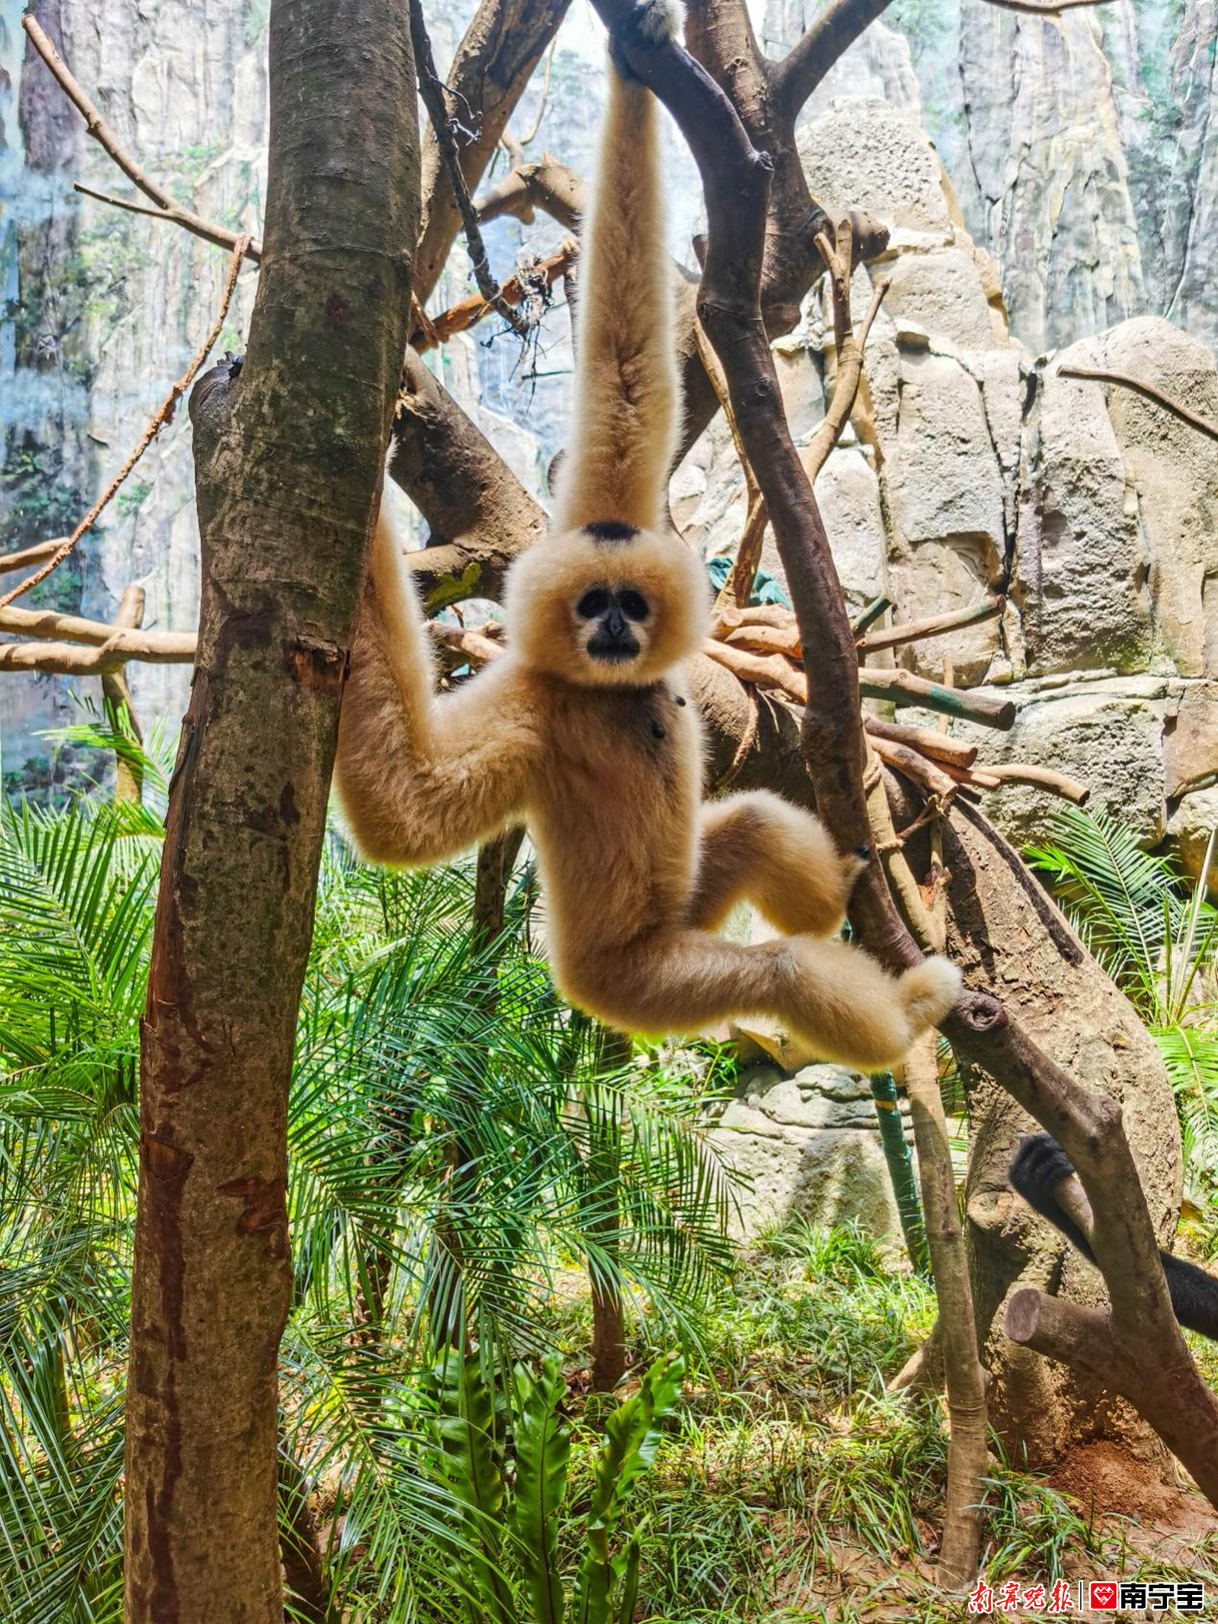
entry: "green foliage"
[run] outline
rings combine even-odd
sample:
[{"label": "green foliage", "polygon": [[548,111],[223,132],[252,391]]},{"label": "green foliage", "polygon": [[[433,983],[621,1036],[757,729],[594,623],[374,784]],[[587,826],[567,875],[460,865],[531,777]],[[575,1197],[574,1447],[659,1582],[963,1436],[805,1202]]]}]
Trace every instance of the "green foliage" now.
[{"label": "green foliage", "polygon": [[120,489],[115,499],[116,510],[121,517],[128,517],[136,513],[153,490],[151,484],[141,481],[131,481]]},{"label": "green foliage", "polygon": [[[1218,1176],[1218,1004],[1213,983],[1218,957],[1218,910],[1207,900],[1205,884],[1187,882],[1169,859],[1149,854],[1138,845],[1135,832],[1108,815],[1064,806],[1055,811],[1048,842],[1027,850],[1029,864],[1047,876],[1061,905],[1088,946],[1130,998],[1158,1044],[1178,1099],[1185,1136],[1186,1161],[1191,1178],[1211,1185]],[[1209,873],[1215,854],[1215,840],[1212,834],[1204,866]]]},{"label": "green foliage", "polygon": [[647,1370],[638,1389],[611,1412],[592,1462],[592,1486],[587,1509],[579,1519],[582,1556],[569,1593],[560,1570],[558,1531],[565,1516],[571,1441],[559,1409],[567,1393],[556,1355],[545,1358],[536,1377],[518,1363],[514,1371],[515,1417],[505,1422],[494,1385],[478,1355],[449,1355],[433,1375],[440,1473],[466,1517],[449,1548],[472,1624],[631,1624],[638,1594],[641,1547],[638,1529],[625,1530],[637,1480],[653,1466],[663,1422],[677,1403],[686,1369],[681,1357],[662,1356]]},{"label": "green foliage", "polygon": [[[335,832],[325,844],[287,1113],[294,1299],[281,1350],[281,1474],[285,1523],[303,1496],[324,1499],[322,1562],[337,1607],[390,1624],[420,1616],[448,1617],[448,1575],[435,1553],[469,1513],[436,1463],[426,1372],[450,1316],[493,1374],[548,1343],[546,1307],[556,1272],[593,1261],[671,1337],[684,1335],[731,1260],[723,1229],[731,1186],[698,1129],[699,1096],[655,1066],[602,1076],[527,943],[528,873],[509,895],[504,935],[483,952],[474,947],[470,865],[404,875],[362,864]],[[139,753],[149,805],[78,800],[59,812],[12,806],[0,813],[0,1617],[12,1624],[116,1624],[121,1615],[119,1484],[131,1240],[138,1166],[137,1060],[169,768],[100,716],[69,730],[79,746]],[[587,1096],[603,1103],[617,1134],[612,1193],[590,1164]],[[612,1194],[621,1215],[618,1248],[606,1254],[595,1226]],[[483,1507],[486,1584],[494,1588],[493,1504]],[[541,1439],[542,1480],[553,1486],[552,1442]]]}]

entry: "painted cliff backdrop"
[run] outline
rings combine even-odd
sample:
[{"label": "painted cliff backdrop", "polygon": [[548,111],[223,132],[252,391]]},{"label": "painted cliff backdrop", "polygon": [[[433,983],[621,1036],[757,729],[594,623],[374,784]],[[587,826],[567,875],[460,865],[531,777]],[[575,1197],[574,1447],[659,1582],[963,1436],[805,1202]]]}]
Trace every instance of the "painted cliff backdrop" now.
[{"label": "painted cliff backdrop", "polygon": [[[1214,0],[1127,0],[1041,19],[967,0],[898,0],[836,68],[804,113],[801,140],[811,188],[827,202],[863,206],[892,224],[891,291],[867,352],[877,443],[847,433],[817,486],[851,601],[887,589],[908,617],[968,603],[999,573],[1013,583],[1006,618],[962,631],[949,647],[958,679],[1003,683],[1021,706],[1015,732],[983,740],[990,756],[1055,762],[1086,778],[1154,843],[1172,831],[1187,849],[1218,816],[1218,451],[1131,397],[1110,402],[1054,376],[1045,354],[1078,345],[1077,357],[1140,373],[1211,416],[1218,407],[1215,242],[1218,238],[1218,18]],[[72,181],[119,193],[129,190],[25,44],[18,0],[0,3],[0,551],[67,532],[113,471],[200,340],[217,305],[225,255],[170,227],[79,196]],[[140,161],[199,214],[258,231],[266,161],[265,0],[37,0],[39,20]],[[125,584],[146,588],[146,626],[189,630],[196,621],[197,552],[188,425],[182,411],[43,601],[110,619]],[[568,318],[559,298],[532,355],[482,329],[446,345],[432,363],[534,491],[562,437],[570,359]],[[600,41],[584,0],[574,0],[543,91],[540,73],[514,123],[534,156],[548,150],[585,173],[600,96]],[[45,779],[53,749],[42,731],[63,721],[91,683],[10,674],[0,686],[0,752],[8,788]],[[694,447],[674,486],[677,521],[708,555],[738,536],[744,494],[721,426]],[[824,328],[815,294],[800,329],[779,344],[797,432],[809,434],[821,414]],[[136,709],[145,720],[180,715],[189,674],[180,666],[131,668]],[[669,137],[674,251],[688,261],[700,205],[690,163]],[[802,32],[816,0],[771,0],[754,8],[758,36],[776,53]],[[561,233],[502,219],[487,234],[496,273],[505,277],[521,251],[548,249]],[[471,6],[429,6],[440,62],[459,37]],[[219,349],[239,350],[256,272],[243,273]],[[460,243],[431,305],[443,309],[469,287]],[[1008,788],[994,808],[1014,832],[1027,833],[1034,803]],[[912,646],[902,659],[941,661],[942,643]]]}]

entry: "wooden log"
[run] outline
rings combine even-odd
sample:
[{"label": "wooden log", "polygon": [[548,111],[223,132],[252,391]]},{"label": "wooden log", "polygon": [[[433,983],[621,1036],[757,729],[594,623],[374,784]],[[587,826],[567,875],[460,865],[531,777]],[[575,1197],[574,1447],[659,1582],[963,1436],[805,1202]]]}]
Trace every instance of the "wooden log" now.
[{"label": "wooden log", "polygon": [[886,670],[862,665],[859,670],[859,688],[863,697],[890,701],[899,705],[918,706],[1005,731],[1012,728],[1018,709],[1013,701],[1000,699],[974,690],[965,691],[929,681],[904,670]]},{"label": "wooden log", "polygon": [[859,646],[864,653],[924,640],[994,618],[1002,612],[1003,599],[994,597],[958,611],[895,625],[886,629],[870,633],[861,639]]},{"label": "wooden log", "polygon": [[933,730],[895,723],[867,714],[864,718],[865,728],[870,736],[909,746],[936,761],[954,764],[962,768],[972,768],[978,753],[978,747]]}]

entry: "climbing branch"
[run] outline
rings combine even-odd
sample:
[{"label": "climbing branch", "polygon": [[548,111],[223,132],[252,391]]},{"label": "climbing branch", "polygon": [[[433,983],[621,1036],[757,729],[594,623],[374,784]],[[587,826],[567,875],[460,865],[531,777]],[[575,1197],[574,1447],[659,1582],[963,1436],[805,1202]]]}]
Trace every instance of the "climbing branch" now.
[{"label": "climbing branch", "polygon": [[499,314],[513,331],[523,334],[529,330],[512,306],[504,297],[491,271],[485,246],[456,143],[453,120],[446,102],[446,89],[436,69],[430,40],[422,13],[421,0],[410,0],[410,23],[420,95],[428,112],[434,135],[459,209],[475,280],[485,302]]},{"label": "climbing branch", "polygon": [[868,633],[857,640],[860,652],[867,653],[929,639],[1000,616],[1004,605],[1002,598],[994,597],[963,609],[915,621],[899,623],[881,631]]},{"label": "climbing branch", "polygon": [[34,15],[27,11],[22,18],[22,25],[34,48],[67,97],[82,115],[87,131],[138,189],[151,199],[155,207],[150,209],[76,183],[77,191],[114,206],[168,221],[217,246],[233,249],[241,241],[243,254],[256,263],[261,260],[261,247],[249,235],[235,232],[207,220],[180,206],[176,199],[137,163],[102,116],[90,97],[72,74]]},{"label": "climbing branch", "polygon": [[480,295],[463,300],[417,327],[412,334],[411,343],[416,353],[423,353],[476,324],[502,304],[513,306],[544,295],[554,282],[566,276],[578,259],[579,245],[573,238],[566,238],[555,253],[539,261],[529,269],[519,271],[500,286],[498,302],[493,303]]},{"label": "climbing branch", "polygon": [[219,311],[203,343],[196,352],[183,375],[175,382],[145,430],[143,435],[120,469],[75,529],[34,573],[0,597],[0,611],[44,580],[68,557],[118,490],[147,448],[166,424],[172,421],[178,400],[186,390],[217,339],[222,328],[249,239],[243,234],[234,243]]},{"label": "climbing branch", "polygon": [[[788,429],[759,299],[771,160],[754,149],[732,105],[705,71],[674,41],[648,42],[627,23],[618,40],[632,70],[665,102],[689,144],[704,182],[709,229],[698,315],[721,360],[742,440],[767,504],[799,624],[809,687],[818,701],[804,710],[801,742],[819,813],[842,849],[851,849],[868,823],[856,647],[821,516]],[[989,1073],[1062,1144],[1081,1178],[1096,1217],[1094,1248],[1111,1297],[1110,1323],[1116,1344],[1140,1356],[1146,1380],[1130,1399],[1179,1456],[1214,1503],[1218,1505],[1218,1405],[1190,1359],[1172,1311],[1154,1234],[1117,1104],[1084,1088],[1038,1047],[991,992],[968,989],[943,1027],[956,1049]],[[896,910],[881,868],[874,859],[857,884],[850,913],[857,934],[882,961],[897,970],[920,962],[921,952]],[[598,0],[599,9],[613,13],[608,0]]]},{"label": "climbing branch", "polygon": [[1103,383],[1130,389],[1170,412],[1188,425],[1209,438],[1218,440],[1218,423],[1194,412],[1147,382],[1122,372],[1076,366],[1060,366],[1057,376]]},{"label": "climbing branch", "polygon": [[[542,54],[548,49],[569,6],[569,0],[480,0],[446,74],[445,88],[458,122],[459,166],[467,192],[475,192]],[[416,264],[416,294],[425,303],[443,270],[463,219],[436,133],[424,132],[421,158],[423,205]]]},{"label": "climbing branch", "polygon": [[479,219],[483,225],[508,214],[526,223],[533,223],[537,208],[572,232],[577,229],[586,205],[587,187],[581,176],[546,153],[539,162],[515,165],[505,177],[475,202]]}]

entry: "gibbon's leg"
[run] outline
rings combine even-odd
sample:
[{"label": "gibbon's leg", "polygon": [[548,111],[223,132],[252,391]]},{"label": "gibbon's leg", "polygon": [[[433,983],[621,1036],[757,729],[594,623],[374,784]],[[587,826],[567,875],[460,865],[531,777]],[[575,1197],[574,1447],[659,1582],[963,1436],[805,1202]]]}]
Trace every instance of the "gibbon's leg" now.
[{"label": "gibbon's leg", "polygon": [[382,519],[375,536],[371,566],[351,654],[351,669],[341,706],[335,779],[344,809],[361,850],[373,861],[420,864],[449,857],[501,828],[520,809],[524,787],[537,753],[532,723],[494,669],[480,674],[457,692],[437,700],[425,622],[390,529]]},{"label": "gibbon's leg", "polygon": [[[1058,1205],[1055,1190],[1060,1183],[1074,1174],[1074,1167],[1060,1145],[1046,1132],[1022,1137],[1011,1160],[1008,1176],[1013,1187],[1033,1209],[1054,1225],[1086,1259],[1095,1263],[1089,1242],[1072,1218]],[[1192,1263],[1161,1251],[1160,1258],[1175,1315],[1180,1324],[1211,1339],[1218,1340],[1218,1280]]]},{"label": "gibbon's leg", "polygon": [[732,907],[744,898],[754,903],[767,920],[785,934],[833,935],[841,928],[850,891],[869,854],[866,847],[843,857],[816,816],[764,790],[730,797],[702,808],[698,869],[687,915],[688,924],[704,930],[717,930]]},{"label": "gibbon's leg", "polygon": [[561,965],[558,979],[571,1000],[609,1024],[631,1031],[690,1033],[738,1016],[765,1014],[783,1019],[821,1056],[870,1071],[887,1069],[901,1059],[919,1033],[945,1016],[959,994],[960,973],[944,959],[930,958],[898,979],[890,976],[868,955],[849,944],[800,936],[754,945],[737,944],[696,929],[657,931],[618,947],[588,950],[577,962]]}]

